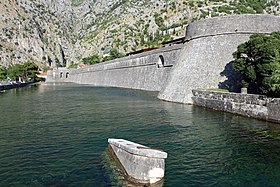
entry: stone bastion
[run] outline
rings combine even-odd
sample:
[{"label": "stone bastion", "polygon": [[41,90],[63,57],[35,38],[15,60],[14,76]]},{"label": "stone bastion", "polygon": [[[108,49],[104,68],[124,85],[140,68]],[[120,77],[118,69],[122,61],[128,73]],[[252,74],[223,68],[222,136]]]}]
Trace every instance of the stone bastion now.
[{"label": "stone bastion", "polygon": [[189,25],[186,32],[186,42],[178,58],[175,66],[171,72],[168,79],[157,97],[163,100],[175,102],[192,104],[192,89],[221,88],[228,89],[232,91],[238,89],[232,82],[236,77],[232,69],[233,58],[232,53],[236,51],[239,44],[246,42],[253,33],[260,33],[269,34],[275,31],[280,31],[280,16],[264,15],[232,15],[234,16],[216,17],[194,22]]}]

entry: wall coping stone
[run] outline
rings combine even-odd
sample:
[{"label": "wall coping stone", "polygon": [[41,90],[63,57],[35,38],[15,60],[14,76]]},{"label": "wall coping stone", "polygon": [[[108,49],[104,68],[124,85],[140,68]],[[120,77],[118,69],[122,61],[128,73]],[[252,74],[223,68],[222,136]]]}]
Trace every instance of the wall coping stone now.
[{"label": "wall coping stone", "polygon": [[[193,91],[192,89],[193,96],[198,96],[198,94],[205,93],[207,93],[219,95],[228,95],[225,97],[224,98],[228,97],[226,98],[229,98],[231,96],[235,97],[238,96],[245,98],[253,98],[265,100],[275,100],[275,99],[277,100],[278,98],[271,98],[264,95],[252,94],[244,94],[232,92],[225,92],[215,91],[204,89],[194,89]],[[280,101],[280,98],[279,99]]]},{"label": "wall coping stone", "polygon": [[156,149],[151,148],[146,146],[126,140],[122,139],[108,139],[108,143],[120,148],[132,154],[146,157],[153,158],[160,158],[164,159],[167,158],[167,153],[163,151]]},{"label": "wall coping stone", "polygon": [[245,116],[273,122],[280,123],[280,118],[279,114],[280,110],[280,98],[274,98],[268,97],[264,95],[250,94],[246,94],[227,92],[218,92],[207,90],[192,90],[193,95],[192,99],[193,99],[195,105],[201,106],[209,108],[228,112],[238,114]]}]

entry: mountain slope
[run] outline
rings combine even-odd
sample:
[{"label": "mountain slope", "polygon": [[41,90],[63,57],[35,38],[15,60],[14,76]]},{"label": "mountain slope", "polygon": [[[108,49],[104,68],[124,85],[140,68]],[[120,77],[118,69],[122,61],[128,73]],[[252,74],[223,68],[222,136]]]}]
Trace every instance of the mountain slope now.
[{"label": "mountain slope", "polygon": [[185,32],[185,28],[189,22],[198,19],[229,14],[254,13],[266,13],[278,15],[280,2],[276,0],[234,0],[176,0],[172,1],[164,0],[92,0],[35,0],[31,1],[27,0],[1,0],[0,5],[0,64],[7,66],[11,64],[20,63],[30,59],[42,67],[47,66],[53,67],[66,66],[79,62],[82,58],[98,53],[101,55],[107,50],[111,48],[115,48],[124,53],[148,47],[158,47],[162,41],[168,40],[184,36]]}]

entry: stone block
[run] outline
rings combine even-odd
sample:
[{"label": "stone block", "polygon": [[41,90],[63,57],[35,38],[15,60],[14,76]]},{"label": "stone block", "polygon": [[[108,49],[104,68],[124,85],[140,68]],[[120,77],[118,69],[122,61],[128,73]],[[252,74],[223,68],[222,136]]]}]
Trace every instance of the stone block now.
[{"label": "stone block", "polygon": [[271,102],[270,101],[267,105],[268,111],[268,117],[269,121],[276,122],[280,123],[280,99],[272,99]]},{"label": "stone block", "polygon": [[160,182],[163,179],[165,170],[165,160],[167,157],[167,153],[160,150],[150,148],[146,146],[136,143],[122,139],[108,139],[109,145],[111,149],[117,160],[116,161],[121,165],[120,169],[123,170],[123,174],[128,175],[128,179],[135,183],[146,184],[152,184]]}]

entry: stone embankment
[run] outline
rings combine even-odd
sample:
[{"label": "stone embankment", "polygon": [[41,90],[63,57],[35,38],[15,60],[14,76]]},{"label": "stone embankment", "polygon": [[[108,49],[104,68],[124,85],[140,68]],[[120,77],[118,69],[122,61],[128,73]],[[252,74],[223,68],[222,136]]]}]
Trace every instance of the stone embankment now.
[{"label": "stone embankment", "polygon": [[193,96],[193,104],[199,106],[206,107],[211,109],[223,111],[231,113],[237,114],[248,117],[251,117],[263,120],[280,123],[280,98],[276,99],[267,97],[262,95],[234,93],[218,92],[203,90],[192,90]]},{"label": "stone embankment", "polygon": [[0,85],[0,91],[12,89],[17,88],[23,87],[29,85],[27,84],[32,84],[30,83],[19,83],[21,84],[16,84],[4,85]]}]

